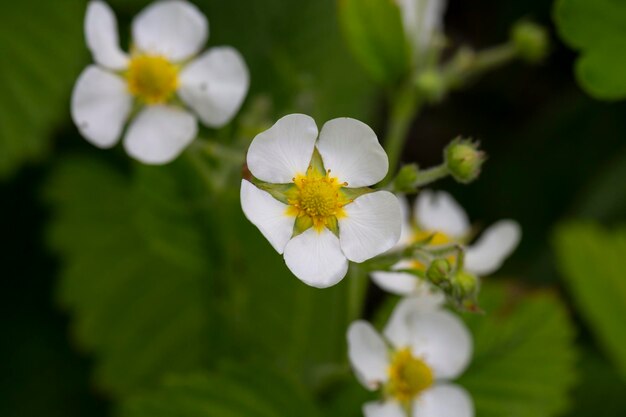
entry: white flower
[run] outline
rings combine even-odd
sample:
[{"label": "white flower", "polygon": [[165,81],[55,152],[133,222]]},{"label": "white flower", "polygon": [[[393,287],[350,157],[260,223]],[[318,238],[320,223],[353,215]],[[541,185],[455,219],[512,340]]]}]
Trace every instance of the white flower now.
[{"label": "white flower", "polygon": [[443,30],[443,19],[448,0],[396,0],[400,8],[405,32],[414,50],[415,56],[419,57],[430,48],[435,35]]},{"label": "white flower", "polygon": [[348,330],[349,358],[358,380],[369,390],[382,389],[383,400],[365,404],[363,409],[365,417],[474,417],[474,407],[470,395],[460,386],[447,382],[458,377],[468,366],[472,353],[472,337],[462,321],[448,311],[425,307],[415,298],[406,298],[397,305],[384,331],[384,338],[366,321],[355,321]]},{"label": "white flower", "polygon": [[[410,223],[408,204],[403,200],[404,221],[402,235],[397,247],[404,247],[413,242],[432,236],[430,244],[434,246],[453,243],[466,244],[471,235],[471,228],[466,213],[450,194],[442,191],[438,192],[424,190],[418,196],[413,213],[413,224]],[[521,230],[519,224],[512,220],[500,220],[484,231],[478,240],[467,247],[465,254],[464,270],[479,276],[488,275],[496,271],[517,246],[521,237]],[[392,293],[402,295],[416,294],[421,295],[432,292],[431,286],[413,275],[400,272],[384,272],[378,271],[371,274],[373,281],[381,288]],[[415,260],[406,260],[395,265],[393,269],[426,269],[427,265]],[[440,294],[433,297],[443,299]]]},{"label": "white flower", "polygon": [[312,117],[293,113],[278,120],[273,127],[255,137],[248,151],[247,164],[252,175],[269,189],[275,184],[285,192],[281,195],[271,194],[243,179],[241,186],[241,204],[246,217],[257,227],[277,251],[282,254],[289,269],[300,279],[309,285],[322,288],[334,285],[344,277],[348,268],[348,261],[362,262],[390,249],[398,241],[401,230],[401,217],[399,201],[393,194],[385,191],[375,191],[363,188],[376,183],[384,178],[388,169],[388,159],[375,134],[365,123],[349,118],[340,118],[329,121],[324,125],[318,138],[318,129]]},{"label": "white flower", "polygon": [[[88,6],[85,21],[86,42],[96,64],[86,68],[77,80],[72,96],[71,105],[72,117],[80,132],[89,142],[101,148],[110,148],[118,142],[128,119],[137,112],[124,135],[124,146],[129,155],[147,164],[163,164],[175,159],[197,135],[197,117],[208,127],[219,127],[229,122],[239,109],[248,90],[249,80],[248,70],[240,54],[231,47],[212,48],[196,58],[208,38],[208,23],[204,15],[191,3],[181,0],[162,0],[147,7],[132,21],[132,45],[130,55],[120,49],[116,19],[110,7],[102,1],[91,1]],[[182,103],[192,109],[193,113],[183,108]]]}]

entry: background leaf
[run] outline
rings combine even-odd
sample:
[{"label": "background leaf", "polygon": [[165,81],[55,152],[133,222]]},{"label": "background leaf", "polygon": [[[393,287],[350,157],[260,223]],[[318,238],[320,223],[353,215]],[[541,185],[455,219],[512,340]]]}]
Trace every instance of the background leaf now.
[{"label": "background leaf", "polygon": [[339,0],[339,16],[345,38],[355,56],[374,79],[380,82],[388,84],[398,80],[407,73],[410,62],[409,48],[404,31],[399,7],[393,0]]},{"label": "background leaf", "polygon": [[79,345],[94,352],[97,358],[96,382],[106,390],[119,395],[156,382],[163,373],[195,370],[210,363],[212,348],[211,333],[218,331],[212,326],[210,277],[212,272],[210,260],[204,251],[203,236],[191,221],[188,201],[172,179],[169,169],[141,168],[136,178],[131,182],[107,166],[86,157],[65,161],[53,175],[47,188],[47,197],[55,209],[55,217],[49,234],[52,247],[65,259],[58,295],[61,304],[75,314],[74,330]]},{"label": "background leaf", "polygon": [[575,382],[574,363],[576,357],[573,344],[574,332],[565,310],[558,298],[551,293],[543,292],[525,295],[503,285],[487,284],[481,290],[480,305],[486,312],[485,316],[476,315],[467,316],[466,320],[474,337],[474,357],[469,368],[458,381],[471,392],[476,406],[476,415],[482,417],[546,417],[560,415],[568,406],[568,392]]},{"label": "background leaf", "polygon": [[217,373],[170,377],[160,389],[131,399],[124,403],[120,413],[120,417],[153,417],[157,416],[198,417],[277,417],[292,416],[311,417],[320,416],[311,399],[297,382],[263,366],[241,365],[235,366],[231,365]]},{"label": "background leaf", "polygon": [[0,15],[2,19],[0,26],[0,50],[2,54],[2,64],[0,68],[2,87],[0,94],[0,179],[7,176],[25,162],[40,159],[50,147],[50,138],[69,112],[69,92],[84,62],[85,52],[82,30],[82,21],[84,10],[84,2],[73,0],[41,1],[36,0],[0,1]]},{"label": "background leaf", "polygon": [[626,379],[626,328],[623,321],[626,316],[626,283],[624,272],[626,268],[626,230],[622,228],[610,232],[593,223],[573,223],[563,225],[557,229],[554,240],[561,272],[580,309],[582,315],[589,323],[592,330],[609,355],[621,371],[622,377]]},{"label": "background leaf", "polygon": [[581,55],[576,64],[576,75],[581,86],[595,98],[613,100],[626,98],[626,55],[622,52],[626,41],[626,3],[620,0],[558,0],[555,5],[555,18],[561,37],[574,48],[581,51]]}]

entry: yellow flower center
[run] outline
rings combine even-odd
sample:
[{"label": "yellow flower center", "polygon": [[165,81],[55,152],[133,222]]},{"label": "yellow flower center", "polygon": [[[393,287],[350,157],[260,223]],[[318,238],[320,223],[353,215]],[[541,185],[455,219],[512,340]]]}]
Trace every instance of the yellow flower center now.
[{"label": "yellow flower center", "polygon": [[344,196],[340,189],[347,184],[339,182],[338,178],[330,176],[330,169],[324,174],[311,166],[307,171],[306,175],[298,175],[293,180],[296,187],[295,191],[289,201],[288,214],[303,218],[319,231],[326,227],[332,230],[337,225],[337,219],[345,216],[344,206],[352,201]]},{"label": "yellow flower center", "polygon": [[455,240],[446,234],[442,232],[438,231],[419,230],[414,233],[413,238],[415,242],[423,241],[430,238],[428,245],[435,245],[435,246],[448,244],[454,242]]},{"label": "yellow flower center", "polygon": [[148,105],[165,103],[169,100],[178,87],[178,74],[179,68],[162,56],[138,55],[131,59],[126,76],[129,92],[143,102]]},{"label": "yellow flower center", "polygon": [[434,380],[432,371],[428,365],[420,359],[413,356],[409,348],[405,348],[395,352],[391,364],[388,369],[389,381],[386,387],[386,392],[400,402],[406,403],[411,401],[422,392],[431,386]]}]

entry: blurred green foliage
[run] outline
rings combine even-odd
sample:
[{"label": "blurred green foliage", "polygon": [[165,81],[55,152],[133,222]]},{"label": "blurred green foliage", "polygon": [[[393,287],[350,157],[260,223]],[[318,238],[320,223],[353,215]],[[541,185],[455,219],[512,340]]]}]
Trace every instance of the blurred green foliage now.
[{"label": "blurred green foliage", "polygon": [[411,49],[403,27],[400,10],[397,4],[391,0],[338,0],[338,6],[340,20],[346,41],[355,56],[375,81],[385,84],[392,84],[398,81],[409,72],[411,60]]},{"label": "blurred green foliage", "polygon": [[625,23],[626,19],[626,3],[619,0],[558,0],[555,4],[555,20],[561,36],[570,46],[581,51],[581,56],[576,63],[576,74],[580,84],[588,93],[597,98],[611,100],[622,99],[626,97],[626,56],[623,52],[626,39]]},{"label": "blurred green foliage", "polygon": [[2,85],[0,92],[0,180],[6,177],[24,162],[38,160],[51,148],[50,137],[61,124],[67,120],[68,110],[66,104],[70,90],[85,60],[82,35],[82,17],[85,5],[76,0],[41,1],[37,0],[0,1],[0,50],[2,54],[2,64],[0,70]]},{"label": "blurred green foliage", "polygon": [[259,365],[242,364],[236,365],[230,364],[219,372],[168,377],[161,388],[126,401],[121,408],[120,417],[144,417],[167,416],[202,417],[281,417],[288,416],[317,417],[322,415],[305,389],[294,380]]},{"label": "blurred green foliage", "polygon": [[569,408],[569,392],[577,380],[574,367],[577,356],[574,346],[574,331],[567,312],[557,296],[548,292],[527,293],[523,290],[514,286],[488,284],[481,289],[480,304],[487,315],[471,315],[466,318],[474,339],[474,356],[470,366],[458,382],[471,392],[476,405],[476,415],[482,417],[525,416],[544,417],[560,415]]},{"label": "blurred green foliage", "polygon": [[623,377],[626,381],[626,327],[623,322],[626,315],[626,282],[624,275],[626,268],[626,231],[622,228],[610,232],[592,223],[563,224],[555,233],[555,243],[563,276],[579,307],[581,315],[590,322],[590,327],[620,370]]}]

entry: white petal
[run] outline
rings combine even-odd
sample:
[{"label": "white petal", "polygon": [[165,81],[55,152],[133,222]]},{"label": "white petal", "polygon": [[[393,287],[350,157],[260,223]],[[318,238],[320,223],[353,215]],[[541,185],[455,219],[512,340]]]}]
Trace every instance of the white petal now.
[{"label": "white petal", "polygon": [[465,212],[461,206],[457,203],[451,195],[444,191],[434,192],[429,190],[425,190],[420,192],[417,199],[414,216],[417,224],[424,230],[442,232],[454,238],[461,239],[468,233],[470,228],[469,221]]},{"label": "white petal", "polygon": [[456,316],[443,309],[434,308],[426,303],[421,303],[419,298],[411,298],[401,301],[392,316],[384,332],[385,337],[389,340],[398,348],[409,346],[415,356],[422,358],[432,369],[436,379],[453,379],[460,375],[465,369],[470,361],[472,353],[472,340],[471,335],[462,321]]},{"label": "white petal", "polygon": [[394,401],[390,401],[386,402],[370,402],[365,404],[363,408],[363,413],[365,417],[407,417],[404,411],[399,403]]},{"label": "white petal", "polygon": [[411,223],[410,214],[410,206],[408,201],[405,196],[401,195],[397,195],[398,200],[400,204],[402,221],[401,231],[401,235],[399,241],[393,248],[399,249],[403,248],[410,244],[413,238],[414,231]]},{"label": "white petal", "polygon": [[341,251],[337,237],[326,228],[319,232],[311,228],[290,240],[285,247],[284,256],[285,262],[293,274],[308,285],[319,288],[325,288],[337,284],[346,275],[348,268],[348,261]]},{"label": "white petal", "polygon": [[489,227],[481,236],[476,243],[467,249],[465,259],[465,269],[478,275],[488,275],[498,270],[504,261],[515,249],[518,245],[521,237],[521,229],[518,223],[512,220],[502,220]]},{"label": "white petal", "polygon": [[141,162],[148,164],[164,164],[172,161],[195,139],[197,132],[197,123],[195,117],[187,111],[178,108],[167,106],[153,106],[144,108],[131,124],[124,139],[124,146],[128,154]]},{"label": "white petal", "polygon": [[114,14],[110,7],[103,1],[91,1],[88,5],[85,20],[84,30],[87,45],[92,54],[94,61],[98,64],[109,69],[116,70],[121,70],[126,68],[128,63],[128,55],[122,51],[119,45],[119,40],[117,22]]},{"label": "white petal", "polygon": [[196,112],[205,125],[212,127],[221,127],[230,121],[238,111],[246,95],[249,85],[249,76],[247,66],[238,51],[230,47],[220,47],[211,49],[185,67],[180,75],[180,87],[178,91],[180,98]]},{"label": "white petal", "polygon": [[162,55],[173,61],[180,61],[188,58],[198,53],[208,38],[208,21],[195,5],[187,1],[181,0],[161,0],[153,3],[145,8],[134,20],[132,24],[133,41],[138,49],[142,52],[157,55]]},{"label": "white petal", "polygon": [[286,215],[287,205],[277,200],[265,191],[261,190],[246,180],[242,180],[240,195],[242,208],[247,219],[257,227],[278,253],[282,254],[287,243],[292,237],[295,217]]},{"label": "white petal", "polygon": [[403,20],[405,30],[415,50],[418,55],[422,53],[430,46],[434,33],[442,30],[444,16],[447,0],[398,0]]},{"label": "white petal", "polygon": [[132,107],[132,98],[128,92],[124,80],[119,77],[96,66],[92,65],[86,68],[79,77],[74,87],[71,100],[71,110],[72,118],[83,137],[96,146],[107,149],[117,143]]},{"label": "white petal", "polygon": [[346,216],[338,220],[339,224],[341,247],[347,258],[355,262],[362,262],[388,250],[397,243],[401,233],[401,208],[396,196],[386,191],[377,191],[359,197],[344,207]]},{"label": "white petal", "polygon": [[371,273],[371,278],[375,284],[385,291],[396,295],[405,296],[414,293],[419,281],[417,277],[408,273],[375,271]]},{"label": "white petal", "polygon": [[353,369],[362,385],[371,390],[375,390],[388,380],[388,376],[389,358],[387,346],[379,334],[370,323],[361,320],[353,323],[349,327],[347,336],[348,342],[348,356]]},{"label": "white petal", "polygon": [[301,114],[291,114],[281,118],[269,129],[257,135],[250,145],[247,156],[247,165],[252,174],[263,181],[274,183],[290,183],[296,174],[305,174],[311,160],[318,132],[315,122],[311,117]]},{"label": "white petal", "polygon": [[339,118],[328,121],[322,128],[317,146],[322,157],[326,169],[330,169],[333,176],[338,177],[341,182],[347,182],[349,187],[354,188],[372,185],[382,180],[388,171],[388,158],[373,130],[366,124],[357,120],[349,118]]},{"label": "white petal", "polygon": [[440,384],[422,393],[418,399],[414,401],[413,408],[412,417],[474,417],[474,407],[472,399],[468,392],[459,386],[451,384]]},{"label": "white petal", "polygon": [[[428,312],[441,307],[442,301],[434,299],[441,296],[430,295],[431,298],[419,296],[408,297],[401,300],[394,309],[384,329],[384,335],[392,344],[397,350],[411,345],[412,339],[412,330],[413,316],[424,312]],[[422,288],[421,285],[416,285],[415,289]]]}]

